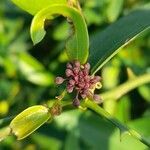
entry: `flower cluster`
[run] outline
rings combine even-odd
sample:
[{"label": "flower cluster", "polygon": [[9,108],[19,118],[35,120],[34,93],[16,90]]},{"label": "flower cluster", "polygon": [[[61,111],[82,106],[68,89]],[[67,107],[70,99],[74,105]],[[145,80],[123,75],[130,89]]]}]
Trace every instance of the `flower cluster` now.
[{"label": "flower cluster", "polygon": [[74,91],[76,92],[76,96],[74,100],[73,101],[73,105],[75,106],[79,106],[80,104],[80,99],[83,99],[88,98],[93,99],[97,101],[100,100],[100,96],[96,94],[94,94],[94,91],[98,84],[100,84],[100,80],[101,80],[100,76],[93,76],[89,75],[90,71],[90,64],[88,63],[81,65],[79,61],[75,61],[71,63],[69,63],[67,64],[65,74],[66,74],[66,78],[65,79],[61,77],[56,77],[55,81],[57,85],[58,84],[62,84],[65,80],[66,82],[66,89],[68,93],[72,93]]}]

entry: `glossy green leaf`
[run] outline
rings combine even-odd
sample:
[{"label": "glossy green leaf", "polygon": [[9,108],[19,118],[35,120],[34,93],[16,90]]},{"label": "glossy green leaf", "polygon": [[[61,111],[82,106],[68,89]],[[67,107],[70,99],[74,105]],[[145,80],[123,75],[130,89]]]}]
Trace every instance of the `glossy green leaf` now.
[{"label": "glossy green leaf", "polygon": [[10,126],[11,129],[13,134],[16,135],[18,140],[22,139],[26,137],[37,129],[48,120],[51,116],[49,112],[48,108],[41,105],[35,105],[37,106],[33,106],[26,109],[18,115],[11,121]]},{"label": "glossy green leaf", "polygon": [[74,26],[73,33],[68,40],[66,44],[66,51],[70,60],[78,60],[82,63],[85,63],[88,57],[89,41],[88,33],[86,24],[84,19],[81,13],[76,9],[72,7],[70,7],[66,5],[55,5],[42,9],[40,12],[36,14],[32,22],[31,28],[30,33],[31,31],[31,37],[34,44],[36,44],[40,42],[44,37],[46,33],[45,29],[44,28],[44,23],[46,19],[50,19],[48,20],[54,19],[54,15],[62,15],[72,20]]},{"label": "glossy green leaf", "polygon": [[50,5],[55,4],[63,4],[67,3],[67,0],[54,0],[56,1],[52,0],[13,0],[11,1],[19,7],[31,14],[34,15],[39,11],[44,8]]},{"label": "glossy green leaf", "polygon": [[53,75],[45,70],[44,66],[33,57],[27,53],[21,53],[17,56],[16,60],[19,68],[19,70],[23,75],[26,79],[35,84],[43,86],[47,86],[52,84],[54,80],[54,79]]},{"label": "glossy green leaf", "polygon": [[91,44],[89,61],[92,67],[92,73],[95,73],[116,54],[118,53],[120,49],[126,45],[132,40],[136,37],[142,32],[148,28],[149,28],[150,24],[150,10],[137,10],[126,16],[121,19],[108,27],[108,28],[101,32],[101,31],[94,35],[93,39],[91,39]]}]

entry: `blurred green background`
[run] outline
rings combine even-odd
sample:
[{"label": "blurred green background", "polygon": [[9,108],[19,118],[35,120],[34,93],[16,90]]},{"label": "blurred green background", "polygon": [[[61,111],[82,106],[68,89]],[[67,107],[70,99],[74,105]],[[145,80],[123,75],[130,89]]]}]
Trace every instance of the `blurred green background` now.
[{"label": "blurred green background", "polygon": [[[68,60],[64,50],[65,41],[69,34],[69,27],[64,18],[63,17],[59,17],[52,22],[46,22],[47,26],[47,34],[43,41],[39,44],[34,46],[31,41],[29,31],[32,17],[25,12],[13,5],[10,0],[0,0],[0,119],[7,117],[15,116],[27,107],[38,104],[49,104],[49,101],[54,99],[56,95],[62,92],[63,87],[57,87],[54,83],[54,77],[64,74],[65,65]],[[55,119],[51,124],[47,123],[31,135],[25,139],[17,142],[15,137],[8,137],[7,139],[0,143],[0,150],[83,150],[148,150],[148,148],[143,144],[129,136],[123,137],[120,143],[119,130],[109,123],[92,112],[89,111],[85,112],[78,110],[64,110],[64,113]],[[103,68],[98,74],[102,76],[103,80],[103,88],[99,92],[107,91],[125,82],[128,78],[128,74],[134,73],[139,76],[147,72],[150,72],[150,32],[149,30],[141,35],[135,40],[125,47],[110,61]],[[118,100],[111,99],[103,103],[103,107],[115,117],[124,123],[136,130],[150,140],[150,83],[133,90]],[[101,31],[121,17],[140,7],[146,7],[150,9],[150,5],[149,0],[80,0],[88,26],[90,37],[93,38],[96,33]],[[0,121],[0,127],[3,127],[1,120]]]}]

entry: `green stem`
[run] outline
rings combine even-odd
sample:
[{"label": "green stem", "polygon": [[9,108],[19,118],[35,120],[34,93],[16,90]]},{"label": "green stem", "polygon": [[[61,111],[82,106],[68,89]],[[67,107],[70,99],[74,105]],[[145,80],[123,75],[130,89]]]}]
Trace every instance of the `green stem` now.
[{"label": "green stem", "polygon": [[136,77],[132,80],[130,80],[119,86],[107,92],[105,92],[101,94],[101,98],[104,100],[111,99],[116,99],[116,100],[118,99],[130,91],[139,86],[146,83],[150,82],[150,73],[146,73],[148,74],[141,75],[140,77]]},{"label": "green stem", "polygon": [[127,134],[131,135],[146,145],[150,147],[150,143],[145,139],[138,133],[132,129],[129,128],[121,123],[120,121],[113,117],[107,112],[102,108],[94,102],[90,100],[86,99],[88,100],[85,100],[82,104],[83,107],[86,107],[92,110],[101,116],[105,118],[110,122],[119,128],[121,132],[121,135],[125,133],[129,133]]},{"label": "green stem", "polygon": [[[64,101],[60,101],[61,106],[63,107],[72,105],[72,101],[70,100],[66,100]],[[53,106],[54,104],[55,103],[59,100],[55,99],[54,100],[50,100],[50,102],[46,104],[49,108]]]}]

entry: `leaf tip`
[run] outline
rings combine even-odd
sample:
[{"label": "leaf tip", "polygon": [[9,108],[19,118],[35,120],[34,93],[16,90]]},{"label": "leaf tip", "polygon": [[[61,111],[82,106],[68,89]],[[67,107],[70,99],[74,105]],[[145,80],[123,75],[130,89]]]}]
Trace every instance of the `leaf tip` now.
[{"label": "leaf tip", "polygon": [[41,30],[35,32],[31,32],[31,37],[33,44],[34,45],[38,44],[40,41],[41,43],[41,41],[44,37],[46,33],[44,30],[39,31]]}]

